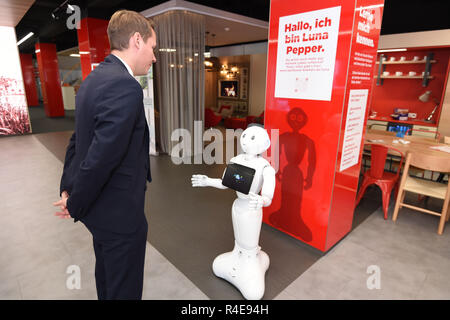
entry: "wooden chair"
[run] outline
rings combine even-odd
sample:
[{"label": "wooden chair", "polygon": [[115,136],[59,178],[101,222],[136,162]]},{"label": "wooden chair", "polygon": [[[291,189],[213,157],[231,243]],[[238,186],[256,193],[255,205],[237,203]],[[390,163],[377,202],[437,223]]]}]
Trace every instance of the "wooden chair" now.
[{"label": "wooden chair", "polygon": [[[445,222],[449,220],[450,215],[449,211],[450,189],[450,184],[445,184],[413,177],[409,176],[411,166],[417,167],[426,170],[444,172],[450,172],[450,162],[448,158],[408,152],[404,169],[399,188],[393,216],[393,221],[397,220],[399,209],[405,207],[433,215],[440,216],[440,220],[437,234],[441,235],[443,232]],[[406,191],[431,197],[442,199],[444,200],[442,211],[440,213],[404,203],[404,200]]]},{"label": "wooden chair", "polygon": [[[440,138],[440,135],[437,131],[435,137],[415,135],[407,136],[405,134],[404,140],[415,142],[431,142],[438,143]],[[410,169],[410,173],[415,176],[420,176],[425,179],[425,170],[418,168],[414,167]],[[434,172],[431,172],[431,176],[430,180],[433,180],[434,176]]]}]

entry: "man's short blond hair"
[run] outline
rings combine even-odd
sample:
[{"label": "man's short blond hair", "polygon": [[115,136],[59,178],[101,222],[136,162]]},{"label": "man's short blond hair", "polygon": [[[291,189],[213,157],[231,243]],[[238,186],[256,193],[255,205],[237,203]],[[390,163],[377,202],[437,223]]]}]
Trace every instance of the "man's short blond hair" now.
[{"label": "man's short blond hair", "polygon": [[151,20],[146,18],[142,15],[134,11],[125,10],[121,10],[114,13],[111,18],[108,25],[107,30],[111,50],[118,50],[120,51],[128,48],[130,38],[135,32],[139,32],[145,43],[151,36],[154,29],[154,24]]}]

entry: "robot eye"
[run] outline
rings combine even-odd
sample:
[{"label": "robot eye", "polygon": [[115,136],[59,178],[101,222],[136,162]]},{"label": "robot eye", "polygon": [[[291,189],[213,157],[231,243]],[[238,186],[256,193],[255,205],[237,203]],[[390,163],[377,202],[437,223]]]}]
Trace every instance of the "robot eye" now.
[{"label": "robot eye", "polygon": [[245,138],[246,134],[243,134],[243,138]]},{"label": "robot eye", "polygon": [[254,140],[255,138],[255,136],[253,136],[252,135],[251,140]]}]

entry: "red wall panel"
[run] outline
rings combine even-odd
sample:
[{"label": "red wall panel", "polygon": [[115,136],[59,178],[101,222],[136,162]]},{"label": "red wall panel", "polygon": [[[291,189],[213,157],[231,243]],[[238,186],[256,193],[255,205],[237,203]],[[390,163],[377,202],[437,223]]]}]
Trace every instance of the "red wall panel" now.
[{"label": "red wall panel", "polygon": [[101,63],[110,52],[110,46],[107,34],[107,28],[109,21],[105,20],[87,17],[81,20],[80,25],[80,29],[77,30],[81,65],[83,80],[86,78],[93,69],[92,64]]},{"label": "red wall panel", "polygon": [[38,65],[42,92],[44,103],[44,108],[45,112],[48,117],[60,117],[64,116],[64,109],[58,63],[56,51],[56,45],[51,43],[36,43],[36,54]]},{"label": "red wall panel", "polygon": [[[268,64],[266,98],[265,125],[267,130],[279,129],[279,170],[277,174],[277,184],[272,205],[264,210],[264,222],[322,251],[328,250],[351,229],[360,164],[361,147],[358,163],[342,171],[340,169],[349,92],[350,90],[367,89],[369,98],[372,84],[372,75],[381,24],[383,1],[377,0],[346,1],[330,0],[319,0],[310,2],[271,0]],[[277,38],[282,32],[279,24],[280,18],[303,13],[314,13],[316,10],[340,7],[338,35],[331,94],[329,101],[325,99],[283,98],[275,96],[277,76],[278,47],[284,39]],[[376,19],[368,37],[373,40],[371,48],[356,43],[357,25],[361,6],[373,13]],[[367,54],[372,57],[365,67],[356,66],[355,52],[359,54]],[[369,73],[358,80],[353,71]],[[284,83],[295,91],[296,83]],[[304,40],[294,44],[300,46],[309,44]],[[365,125],[367,112],[362,117]],[[321,84],[316,89],[320,92]]]},{"label": "red wall panel", "polygon": [[28,106],[36,106],[39,104],[38,101],[37,88],[34,73],[34,68],[31,54],[24,54],[20,53],[20,59],[23,78],[27,101]]},{"label": "red wall panel", "polygon": [[[400,57],[404,57],[408,60],[412,60],[414,56],[418,56],[422,59],[430,52],[434,54],[433,59],[437,61],[431,67],[431,75],[435,79],[430,80],[427,87],[422,87],[422,79],[385,79],[382,85],[374,85],[371,110],[377,112],[377,120],[389,121],[393,119],[389,116],[394,112],[394,108],[410,109],[410,112],[417,113],[416,124],[428,125],[420,121],[426,118],[436,105],[431,98],[428,103],[419,102],[418,97],[426,91],[431,90],[434,97],[440,102],[444,92],[444,86],[446,78],[450,55],[450,48],[430,48],[419,50],[409,49],[403,52],[387,52],[383,53],[387,58],[394,57],[396,61],[399,61]],[[389,71],[390,75],[394,75],[396,71],[402,71],[403,75],[407,75],[409,71],[415,71],[419,76],[425,69],[425,64],[387,64],[384,71]],[[378,70],[377,65],[374,71],[376,77]],[[437,121],[429,125],[437,126]],[[437,120],[438,116],[433,119]],[[373,82],[376,83],[376,78]],[[377,60],[379,61],[379,54]]]}]

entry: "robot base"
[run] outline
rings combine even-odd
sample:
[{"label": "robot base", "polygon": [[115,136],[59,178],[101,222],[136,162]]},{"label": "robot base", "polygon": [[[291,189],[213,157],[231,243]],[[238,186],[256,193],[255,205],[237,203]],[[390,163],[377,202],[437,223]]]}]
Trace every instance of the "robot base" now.
[{"label": "robot base", "polygon": [[246,300],[259,300],[263,297],[265,289],[265,275],[270,263],[269,256],[258,247],[250,250],[242,248],[235,242],[235,246],[233,251],[222,254],[216,257],[212,266],[214,274],[218,277],[225,279],[239,289]]}]

